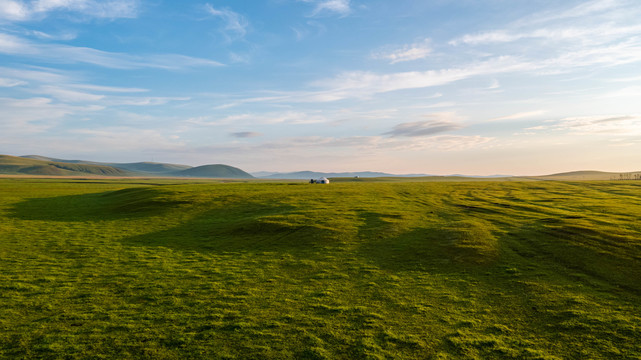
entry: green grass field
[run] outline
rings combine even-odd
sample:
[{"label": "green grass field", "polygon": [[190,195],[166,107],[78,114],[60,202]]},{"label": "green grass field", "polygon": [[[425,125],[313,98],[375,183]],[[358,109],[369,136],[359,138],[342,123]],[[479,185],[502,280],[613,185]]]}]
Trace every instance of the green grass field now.
[{"label": "green grass field", "polygon": [[0,179],[0,358],[88,359],[117,358],[182,359],[286,358],[305,359],[641,359],[641,182],[549,182],[352,182],[312,185],[301,183],[180,183],[167,180],[112,180]]}]

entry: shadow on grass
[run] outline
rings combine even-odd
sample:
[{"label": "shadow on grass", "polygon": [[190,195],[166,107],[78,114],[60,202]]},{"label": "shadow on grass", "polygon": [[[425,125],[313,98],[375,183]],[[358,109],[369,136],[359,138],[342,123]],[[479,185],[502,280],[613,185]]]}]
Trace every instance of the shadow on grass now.
[{"label": "shadow on grass", "polygon": [[518,232],[513,233],[513,246],[516,252],[536,260],[538,264],[548,263],[565,269],[563,273],[586,280],[590,279],[598,281],[609,286],[641,294],[641,284],[638,280],[641,276],[641,269],[638,265],[641,255],[641,244],[635,235],[613,228],[604,228],[580,216],[567,216],[555,218],[545,218],[534,221],[521,228]]},{"label": "shadow on grass", "polygon": [[360,214],[364,222],[359,231],[359,237],[364,240],[359,249],[360,255],[370,259],[379,266],[392,270],[453,271],[460,271],[467,268],[472,269],[484,268],[495,264],[499,257],[499,241],[491,231],[491,225],[484,221],[477,219],[450,221],[445,226],[428,225],[403,231],[397,229],[394,218],[388,215],[371,212],[364,212]]},{"label": "shadow on grass", "polygon": [[316,251],[332,244],[336,238],[334,230],[322,227],[296,214],[293,207],[279,204],[260,204],[252,203],[208,210],[177,226],[168,229],[128,238],[121,241],[131,245],[142,246],[160,246],[179,250],[203,252],[218,251],[228,252],[245,251],[257,252],[264,251]]},{"label": "shadow on grass", "polygon": [[[99,193],[28,199],[15,205],[9,212],[9,216],[23,220],[34,220],[60,222],[88,222],[87,227],[92,222],[131,220],[122,226],[147,226],[151,232],[118,240],[130,245],[141,246],[161,246],[179,250],[200,251],[308,251],[326,247],[338,238],[336,230],[320,224],[312,217],[297,211],[296,207],[262,199],[256,198],[240,202],[232,196],[225,195],[211,200],[204,208],[192,204],[199,199],[190,198],[162,188],[142,187]],[[175,221],[173,214],[186,220]],[[167,225],[167,221],[178,225]]]},{"label": "shadow on grass", "polygon": [[98,193],[29,199],[15,205],[9,212],[10,216],[23,220],[35,220],[69,222],[83,221],[112,220],[141,217],[162,214],[188,202],[163,197],[163,191],[157,188],[141,187]]}]

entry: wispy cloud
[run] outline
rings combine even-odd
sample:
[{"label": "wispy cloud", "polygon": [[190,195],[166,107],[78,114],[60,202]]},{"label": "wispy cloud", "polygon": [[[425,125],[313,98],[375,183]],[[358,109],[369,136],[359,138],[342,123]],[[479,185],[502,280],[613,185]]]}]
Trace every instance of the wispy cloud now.
[{"label": "wispy cloud", "polygon": [[388,60],[391,64],[422,59],[426,58],[431,53],[430,40],[428,39],[423,40],[423,41],[391,49],[386,49],[372,53],[372,57],[376,59]]},{"label": "wispy cloud", "polygon": [[12,35],[0,33],[0,53],[8,55],[26,57],[46,62],[63,63],[85,63],[109,68],[124,69],[155,68],[169,70],[178,70],[186,68],[208,66],[221,66],[222,64],[212,60],[175,54],[130,55],[132,54],[110,52],[84,47],[79,47],[61,44],[45,44],[37,43]]},{"label": "wispy cloud", "polygon": [[544,110],[534,110],[536,111],[521,112],[508,115],[495,118],[488,120],[491,121],[517,120],[527,118],[535,117],[543,114],[547,112]]},{"label": "wispy cloud", "polygon": [[641,134],[641,116],[637,115],[607,115],[603,116],[591,116],[573,117],[563,118],[551,127],[556,130],[567,130],[579,134],[610,134],[632,136],[637,136]]},{"label": "wispy cloud", "polygon": [[158,130],[152,129],[139,129],[121,126],[123,127],[107,127],[95,129],[76,129],[70,131],[77,143],[77,148],[92,149],[98,154],[105,149],[118,149],[118,151],[136,151],[140,153],[159,151],[166,150],[173,151],[178,150],[184,147],[185,143],[179,139],[169,136]]},{"label": "wispy cloud", "polygon": [[352,10],[350,4],[350,0],[300,0],[314,5],[314,8],[312,12],[312,16],[316,16],[337,14],[341,16],[346,16],[350,14]]},{"label": "wispy cloud", "polygon": [[568,117],[560,119],[545,120],[545,124],[526,128],[528,132],[537,131],[550,131],[567,133],[577,135],[606,135],[610,136],[615,135],[620,137],[641,136],[641,115],[635,114],[627,114],[625,115],[596,115]]},{"label": "wispy cloud", "polygon": [[186,120],[187,123],[203,126],[215,126],[235,124],[260,124],[264,125],[283,124],[299,125],[306,124],[311,124],[324,123],[330,121],[322,115],[308,113],[300,111],[286,111],[284,112],[247,113],[229,115],[221,118],[199,117]]},{"label": "wispy cloud", "polygon": [[570,19],[583,18],[601,13],[608,13],[612,11],[619,11],[623,5],[635,5],[634,1],[608,0],[589,0],[569,8],[565,8],[553,10],[549,10],[535,13],[516,21],[515,24],[522,25],[534,25],[551,22],[559,20],[565,20]]},{"label": "wispy cloud", "polygon": [[400,136],[407,137],[411,137],[428,136],[443,132],[445,132],[460,129],[461,125],[445,121],[421,121],[419,122],[409,122],[396,125],[394,129],[384,134],[396,137]]},{"label": "wispy cloud", "polygon": [[611,44],[616,41],[623,42],[628,41],[633,37],[641,35],[641,26],[637,21],[641,14],[641,10],[634,1],[606,0],[593,0],[568,8],[561,3],[556,11],[546,11],[534,14],[517,20],[501,28],[466,34],[450,41],[450,45],[480,45],[510,43],[529,41],[527,48],[532,48],[540,52],[544,49],[550,49],[562,43],[567,50]]},{"label": "wispy cloud", "polygon": [[94,106],[76,106],[65,104],[55,103],[49,98],[38,97],[21,99],[7,98],[0,98],[0,107],[3,111],[4,115],[2,121],[0,121],[0,131],[6,136],[13,134],[19,134],[23,136],[27,134],[42,132],[54,126],[61,119],[71,114],[93,112],[102,108]]},{"label": "wispy cloud", "polygon": [[230,134],[232,137],[239,138],[249,138],[258,137],[262,135],[261,133],[257,132],[243,131],[245,132],[234,132]]},{"label": "wispy cloud", "polygon": [[96,94],[80,91],[68,89],[58,86],[45,85],[38,88],[33,91],[40,94],[46,94],[60,101],[65,102],[77,103],[94,102],[99,101],[105,97],[102,95]]},{"label": "wispy cloud", "polygon": [[14,78],[22,80],[26,82],[51,83],[62,83],[71,82],[72,80],[71,76],[62,71],[46,68],[33,68],[35,67],[24,68],[0,67],[0,75],[6,77]]},{"label": "wispy cloud", "polygon": [[56,41],[66,41],[75,39],[77,36],[77,34],[73,32],[63,32],[55,34],[42,32],[42,31],[33,30],[26,33],[29,35],[31,35],[41,39]]},{"label": "wispy cloud", "polygon": [[242,38],[246,35],[249,24],[248,20],[242,15],[227,8],[223,8],[215,9],[211,4],[206,4],[205,7],[206,12],[211,15],[222,20],[223,25],[221,30],[230,41]]},{"label": "wispy cloud", "polygon": [[333,101],[351,97],[369,96],[373,94],[408,89],[425,88],[443,85],[480,75],[486,75],[537,69],[543,66],[523,61],[516,58],[505,56],[471,64],[462,67],[438,70],[404,72],[383,74],[368,72],[345,72],[334,78],[315,82],[314,85],[328,89],[322,92],[317,92],[315,101]]},{"label": "wispy cloud", "polygon": [[438,136],[401,138],[378,136],[359,136],[337,137],[309,136],[280,138],[281,139],[254,144],[249,146],[245,145],[225,144],[212,146],[201,150],[214,151],[224,151],[237,156],[244,156],[255,153],[267,156],[283,156],[294,153],[312,156],[318,152],[313,151],[309,152],[304,150],[323,149],[323,155],[332,156],[335,152],[342,156],[346,150],[357,151],[353,154],[367,154],[367,157],[373,156],[378,157],[396,152],[431,150],[444,151],[461,151],[488,146],[496,139],[477,135],[468,136],[458,135],[436,135]]},{"label": "wispy cloud", "polygon": [[139,8],[138,1],[134,0],[34,0],[30,1],[12,0],[2,0],[0,3],[0,19],[12,21],[23,21],[46,18],[51,12],[61,12],[63,11],[77,14],[86,17],[114,19],[117,18],[135,18],[138,14]]},{"label": "wispy cloud", "polygon": [[110,93],[134,93],[147,92],[150,90],[141,88],[119,87],[107,86],[88,84],[69,84],[68,86],[73,88],[89,90],[94,91],[98,91]]},{"label": "wispy cloud", "polygon": [[441,112],[424,115],[423,117],[430,120],[425,121],[407,122],[396,125],[392,130],[383,134],[393,137],[417,137],[430,136],[439,133],[461,129],[463,126],[458,123],[458,120],[463,118],[453,112]]},{"label": "wispy cloud", "polygon": [[15,79],[4,78],[0,78],[0,87],[13,87],[28,84],[24,81]]},{"label": "wispy cloud", "polygon": [[478,45],[494,43],[504,43],[513,42],[525,39],[541,39],[555,41],[575,41],[580,40],[585,43],[600,43],[612,40],[614,38],[621,38],[641,32],[641,25],[635,25],[625,26],[609,24],[599,26],[581,27],[571,27],[563,26],[555,28],[545,28],[528,31],[508,30],[498,30],[473,34],[467,34],[460,38],[450,41],[451,45],[469,44],[470,45]]}]

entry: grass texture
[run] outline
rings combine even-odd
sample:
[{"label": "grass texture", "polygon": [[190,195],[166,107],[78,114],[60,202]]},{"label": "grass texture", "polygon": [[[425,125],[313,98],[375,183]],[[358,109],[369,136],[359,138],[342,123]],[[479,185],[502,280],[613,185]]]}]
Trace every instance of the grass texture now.
[{"label": "grass texture", "polygon": [[82,180],[0,179],[0,358],[85,359],[139,358],[144,359],[247,359],[641,359],[641,184],[637,182],[352,182],[312,185],[301,183],[182,183],[159,180]]}]

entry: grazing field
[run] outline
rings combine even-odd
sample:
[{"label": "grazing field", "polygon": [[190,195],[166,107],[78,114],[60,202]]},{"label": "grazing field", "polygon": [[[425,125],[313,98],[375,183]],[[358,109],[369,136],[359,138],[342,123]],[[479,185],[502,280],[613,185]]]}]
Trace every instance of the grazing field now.
[{"label": "grazing field", "polygon": [[193,358],[400,359],[641,359],[641,182],[506,182],[352,182],[312,185],[301,183],[181,183],[164,180],[131,180],[0,179],[0,358],[130,358],[175,359]]}]

